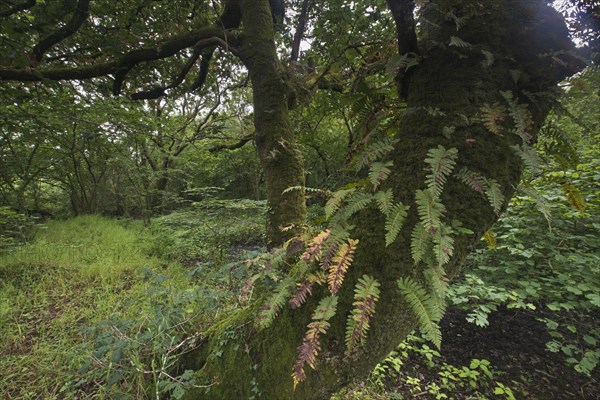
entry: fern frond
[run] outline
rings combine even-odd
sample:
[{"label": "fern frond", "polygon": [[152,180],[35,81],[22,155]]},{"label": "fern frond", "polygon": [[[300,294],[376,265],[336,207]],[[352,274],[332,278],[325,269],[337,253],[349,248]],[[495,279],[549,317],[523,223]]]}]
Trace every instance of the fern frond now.
[{"label": "fern frond", "polygon": [[530,131],[533,124],[533,120],[531,114],[528,109],[526,104],[519,104],[517,100],[513,96],[512,92],[508,91],[501,91],[501,94],[509,105],[509,113],[515,125],[514,133],[520,137],[525,145],[531,142],[532,138]]},{"label": "fern frond", "polygon": [[401,278],[396,282],[399,288],[405,297],[413,313],[419,322],[419,325],[425,337],[433,342],[438,349],[441,347],[441,332],[435,317],[441,314],[440,310],[436,308],[436,303],[431,296],[419,283],[410,278]]},{"label": "fern frond", "polygon": [[348,318],[346,332],[346,341],[347,353],[350,353],[360,345],[364,345],[371,317],[374,315],[376,304],[379,298],[380,291],[379,289],[380,285],[378,281],[367,275],[363,275],[359,280],[355,288],[354,300],[353,304],[354,308]]},{"label": "fern frond", "polygon": [[456,159],[458,155],[458,150],[455,148],[446,149],[440,145],[437,148],[429,150],[425,162],[429,165],[427,169],[431,173],[427,175],[426,184],[436,198],[440,196],[447,177],[452,171],[456,163]]},{"label": "fern frond", "polygon": [[516,188],[521,192],[533,200],[535,204],[537,209],[543,214],[547,221],[550,228],[552,223],[552,216],[551,209],[548,203],[545,198],[540,195],[533,187],[522,184]]},{"label": "fern frond", "polygon": [[269,261],[268,262],[269,268],[278,269],[284,265],[287,259],[287,249],[284,247],[279,247],[271,252],[271,256]]},{"label": "fern frond", "polygon": [[372,164],[369,170],[369,178],[373,186],[376,190],[380,183],[386,179],[390,175],[391,171],[390,167],[394,166],[392,161],[388,161],[386,162],[376,162]]},{"label": "fern frond", "polygon": [[333,258],[331,265],[329,268],[328,283],[330,292],[335,295],[340,288],[348,268],[353,260],[354,253],[358,244],[358,240],[349,239],[348,242],[342,245],[337,253]]},{"label": "fern frond", "polygon": [[308,364],[311,368],[315,369],[317,355],[321,349],[320,344],[320,336],[326,333],[330,326],[328,321],[336,312],[338,296],[330,296],[321,300],[314,313],[310,322],[302,344],[298,348],[298,357],[292,369],[292,374],[294,390],[298,384],[306,379],[306,375],[304,369],[304,365]]},{"label": "fern frond", "polygon": [[449,44],[449,46],[455,46],[461,48],[468,48],[472,46],[470,43],[465,41],[460,38],[455,36],[451,36]]},{"label": "fern frond", "polygon": [[496,135],[502,136],[502,132],[504,131],[504,127],[500,124],[506,119],[507,116],[505,107],[497,103],[492,104],[492,105],[485,103],[480,109],[483,115],[482,118],[484,126],[488,129],[488,131]]},{"label": "fern frond", "polygon": [[440,225],[442,216],[445,211],[445,207],[433,193],[429,190],[417,190],[415,193],[415,201],[417,205],[417,210],[421,220],[421,222],[428,232],[429,234],[433,235]]},{"label": "fern frond", "polygon": [[455,175],[460,181],[475,191],[484,194],[486,185],[484,177],[480,174],[476,172],[472,171],[465,167],[462,167]]},{"label": "fern frond", "polygon": [[391,137],[387,136],[383,138],[383,139],[373,143],[367,147],[367,148],[363,153],[360,159],[356,165],[356,170],[359,171],[365,167],[371,165],[375,160],[380,159],[384,156],[390,152],[394,150],[394,146],[398,141],[398,139]]},{"label": "fern frond", "polygon": [[305,303],[309,296],[312,295],[312,289],[315,284],[322,285],[326,280],[324,273],[319,271],[314,274],[312,274],[305,279],[304,282],[297,284],[295,293],[289,300],[290,307],[294,309],[298,308]]},{"label": "fern frond", "polygon": [[472,189],[485,195],[490,205],[497,215],[500,211],[504,202],[504,196],[498,182],[492,178],[488,179],[478,173],[462,167],[455,175],[460,181]]},{"label": "fern frond", "polygon": [[374,197],[379,209],[383,214],[387,216],[391,210],[393,205],[393,193],[391,189],[388,189],[384,191],[379,191],[375,193]]},{"label": "fern frond", "polygon": [[351,216],[367,207],[374,197],[371,194],[358,191],[356,191],[349,196],[347,200],[346,204],[343,210],[343,218],[347,219],[351,217]]},{"label": "fern frond", "polygon": [[345,243],[346,243],[350,236],[349,230],[352,228],[347,228],[340,224],[334,224],[331,228],[331,233],[329,237],[325,242],[323,248],[323,254],[321,260],[321,266],[324,271],[328,271],[331,266],[333,262],[333,259],[338,252],[339,248]]},{"label": "fern frond", "polygon": [[326,229],[317,235],[310,241],[308,246],[304,253],[301,255],[300,259],[307,263],[307,264],[320,259],[322,253],[323,245],[324,241],[328,238],[331,232],[330,230]]},{"label": "fern frond", "polygon": [[586,206],[585,201],[583,197],[579,192],[577,188],[572,185],[570,181],[565,181],[560,185],[567,200],[572,207],[582,213],[585,211]]},{"label": "fern frond", "polygon": [[451,229],[447,228],[446,226],[442,225],[437,231],[433,238],[434,246],[434,252],[436,259],[438,263],[438,267],[441,267],[449,262],[454,250],[454,240],[451,234]]},{"label": "fern frond", "polygon": [[422,261],[424,261],[427,254],[431,249],[432,245],[431,236],[425,228],[421,223],[417,223],[413,229],[411,236],[411,252],[413,260],[417,264]]},{"label": "fern frond", "polygon": [[486,186],[485,193],[491,206],[496,214],[499,215],[501,209],[504,202],[504,196],[502,192],[499,184],[496,180],[492,179],[486,179]]},{"label": "fern frond", "polygon": [[269,327],[280,311],[283,307],[290,296],[295,282],[289,275],[278,284],[273,295],[268,299],[262,307],[256,322],[257,328],[261,330]]},{"label": "fern frond", "polygon": [[329,199],[324,208],[325,214],[327,219],[331,218],[331,217],[340,207],[345,198],[356,190],[353,188],[349,189],[339,190],[333,193],[331,198]]},{"label": "fern frond", "polygon": [[332,192],[327,190],[317,188],[313,188],[304,186],[293,186],[286,188],[282,193],[282,194],[286,194],[290,192],[297,191],[298,191],[310,194],[317,194],[324,197],[329,198],[332,194]]},{"label": "fern frond", "polygon": [[432,308],[432,320],[437,321],[441,320],[447,304],[445,300],[447,291],[449,286],[449,282],[447,277],[443,268],[439,267],[433,267],[426,270],[424,274],[431,289],[431,300],[434,305]]},{"label": "fern frond", "polygon": [[539,157],[535,148],[526,144],[520,145],[522,146],[516,145],[512,146],[513,149],[519,156],[523,161],[526,167],[534,174],[536,173],[539,167],[540,162]]},{"label": "fern frond", "polygon": [[404,205],[400,202],[400,203],[394,205],[391,209],[387,215],[386,220],[385,227],[386,233],[385,237],[386,245],[387,246],[394,242],[402,227],[408,211],[409,207]]},{"label": "fern frond", "polygon": [[487,67],[491,66],[494,62],[494,54],[490,52],[485,50],[481,50],[481,51],[485,58],[481,63],[484,67]]}]

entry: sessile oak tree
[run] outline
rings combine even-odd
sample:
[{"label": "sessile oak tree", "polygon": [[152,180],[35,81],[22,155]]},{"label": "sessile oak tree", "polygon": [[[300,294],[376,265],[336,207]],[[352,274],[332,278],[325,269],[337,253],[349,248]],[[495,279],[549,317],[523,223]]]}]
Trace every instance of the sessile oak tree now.
[{"label": "sessile oak tree", "polygon": [[[196,347],[182,358],[181,369],[194,369],[198,387],[186,393],[187,398],[325,399],[356,378],[363,377],[416,326],[431,321],[413,310],[435,298],[421,290],[433,272],[441,283],[457,274],[466,256],[506,206],[523,171],[525,157],[557,95],[556,84],[585,67],[575,52],[563,17],[544,1],[536,0],[438,0],[422,1],[390,0],[376,2],[376,6],[391,13],[396,29],[398,54],[393,65],[397,95],[391,100],[405,103],[386,145],[387,161],[371,167],[369,177],[354,188],[342,193],[358,205],[342,218],[330,218],[331,229],[345,222],[352,226],[345,249],[353,248],[349,258],[333,258],[316,247],[328,234],[303,240],[305,265],[328,262],[327,277],[312,274],[303,284],[293,268],[279,286],[281,295],[269,324],[257,324],[270,293],[260,293],[250,304],[224,317],[201,337]],[[306,216],[304,191],[285,189],[304,186],[304,170],[290,122],[292,89],[275,40],[284,2],[261,0],[137,2],[72,1],[45,2],[13,1],[1,9],[2,26],[0,78],[5,81],[94,80],[111,85],[113,94],[127,93],[134,99],[151,99],[181,90],[201,91],[218,49],[242,61],[252,82],[256,147],[265,173],[269,205],[267,233],[274,246],[299,233]],[[351,2],[306,1],[301,2],[296,32],[290,44],[291,61],[297,62],[303,34],[319,6],[339,9],[353,19]],[[310,83],[326,90],[341,90],[329,84],[327,67]],[[288,303],[297,282],[302,294]],[[289,241],[285,256],[293,257],[293,246]],[[432,336],[437,335],[434,324],[429,326]]]}]

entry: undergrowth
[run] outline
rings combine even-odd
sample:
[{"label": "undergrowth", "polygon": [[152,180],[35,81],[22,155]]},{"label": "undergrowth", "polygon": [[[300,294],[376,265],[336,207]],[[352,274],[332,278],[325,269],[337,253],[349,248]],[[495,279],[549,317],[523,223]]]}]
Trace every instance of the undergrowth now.
[{"label": "undergrowth", "polygon": [[250,202],[213,202],[209,204],[156,219],[147,227],[136,221],[110,219],[98,216],[83,216],[64,221],[50,221],[41,228],[33,242],[20,246],[13,246],[0,255],[0,398],[15,399],[102,398],[106,399],[179,398],[194,383],[190,371],[181,371],[177,376],[173,367],[180,353],[188,350],[194,339],[210,326],[219,313],[238,306],[237,295],[230,290],[234,273],[245,277],[244,264],[235,261],[248,255],[246,247],[261,247],[264,206]]}]

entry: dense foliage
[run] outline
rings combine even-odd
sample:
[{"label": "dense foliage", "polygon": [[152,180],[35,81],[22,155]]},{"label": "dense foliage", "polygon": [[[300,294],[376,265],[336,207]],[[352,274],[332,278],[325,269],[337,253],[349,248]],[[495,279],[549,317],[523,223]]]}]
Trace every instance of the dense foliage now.
[{"label": "dense foliage", "polygon": [[497,378],[489,361],[478,357],[462,368],[432,360],[443,343],[442,321],[448,304],[466,311],[468,320],[484,328],[504,309],[528,310],[546,325],[548,351],[564,353],[567,364],[586,377],[598,371],[600,333],[592,318],[600,306],[598,157],[599,123],[596,5],[581,0],[562,3],[564,18],[544,1],[326,1],[241,0],[156,2],[149,0],[114,2],[98,0],[5,1],[0,10],[0,312],[2,327],[0,394],[8,397],[191,398],[271,397],[327,398],[357,377],[363,377],[416,326],[423,339],[412,337],[372,372],[370,389],[377,395],[386,392],[384,372],[397,372],[409,353],[425,356],[436,381],[423,387],[416,377],[401,373],[409,396],[449,397],[439,383],[475,396],[514,396],[507,382]]}]

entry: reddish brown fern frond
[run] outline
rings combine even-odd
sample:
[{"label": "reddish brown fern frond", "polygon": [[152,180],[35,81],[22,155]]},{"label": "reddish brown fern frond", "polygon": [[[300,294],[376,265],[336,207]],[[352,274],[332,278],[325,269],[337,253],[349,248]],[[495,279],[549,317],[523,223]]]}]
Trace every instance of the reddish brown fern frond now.
[{"label": "reddish brown fern frond", "polygon": [[323,247],[324,241],[328,238],[330,234],[330,230],[324,230],[312,239],[309,244],[308,247],[302,255],[301,259],[307,263],[320,259]]},{"label": "reddish brown fern frond", "polygon": [[332,294],[336,294],[341,286],[347,270],[353,260],[354,252],[359,241],[357,240],[349,239],[348,242],[342,245],[337,253],[333,258],[332,263],[329,269],[329,274],[328,279],[329,289]]},{"label": "reddish brown fern frond", "polygon": [[306,376],[303,365],[308,364],[311,368],[315,369],[317,355],[321,349],[320,341],[319,340],[321,335],[326,333],[330,326],[328,320],[335,314],[338,300],[337,296],[330,296],[321,300],[312,317],[312,322],[310,322],[302,344],[298,348],[298,357],[292,369],[292,374],[294,389],[296,388],[297,384],[305,380]]},{"label": "reddish brown fern frond", "polygon": [[335,243],[332,243],[326,250],[323,256],[322,255],[321,263],[322,269],[325,271],[329,270],[329,269],[333,263],[333,259],[337,253],[339,249],[339,245]]},{"label": "reddish brown fern frond", "polygon": [[372,317],[375,313],[375,307],[379,297],[379,283],[368,275],[364,275],[359,281],[356,286],[352,313],[348,318],[346,333],[346,337],[347,353],[350,353],[360,345],[364,344],[369,327],[369,323]]},{"label": "reddish brown fern frond", "polygon": [[323,273],[319,272],[318,273],[311,275],[302,283],[298,283],[296,289],[296,293],[290,298],[289,303],[293,309],[299,308],[301,305],[305,303],[307,299],[312,293],[312,289],[314,284],[322,285],[325,281],[325,277]]}]

